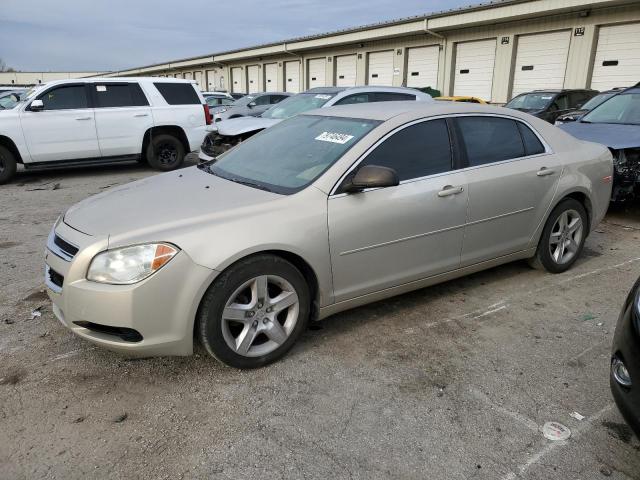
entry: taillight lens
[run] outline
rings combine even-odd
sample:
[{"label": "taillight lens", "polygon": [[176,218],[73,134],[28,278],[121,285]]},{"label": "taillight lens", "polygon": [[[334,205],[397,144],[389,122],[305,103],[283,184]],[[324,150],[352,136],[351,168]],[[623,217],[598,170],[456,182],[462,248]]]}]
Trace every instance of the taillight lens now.
[{"label": "taillight lens", "polygon": [[211,125],[212,123],[212,117],[208,105],[204,104],[203,106],[204,110],[206,125]]}]

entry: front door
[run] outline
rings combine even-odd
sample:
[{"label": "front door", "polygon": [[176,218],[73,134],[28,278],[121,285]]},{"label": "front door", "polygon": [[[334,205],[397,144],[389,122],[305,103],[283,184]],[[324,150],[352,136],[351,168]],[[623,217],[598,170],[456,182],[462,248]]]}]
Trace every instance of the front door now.
[{"label": "front door", "polygon": [[562,170],[562,165],[557,156],[548,150],[530,127],[514,119],[485,116],[456,118],[468,167],[466,171],[468,183],[469,208],[461,263],[463,267],[520,251],[526,249],[536,229],[544,219],[553,198]]},{"label": "front door", "polygon": [[371,151],[358,166],[377,165],[393,168],[398,173],[401,183],[395,187],[371,190],[353,194],[337,193],[328,198],[328,223],[335,298],[338,302],[455,269],[459,267],[467,205],[467,189],[464,173],[452,171],[452,156],[447,122],[441,119],[421,122],[400,129]]},{"label": "front door", "polygon": [[31,111],[28,105],[23,112],[20,119],[28,149],[31,157],[31,162],[42,162],[100,157],[100,153],[96,129],[94,111],[90,106],[86,88],[84,84],[67,84],[53,87],[39,95],[37,99],[42,100],[45,109],[38,111]]}]

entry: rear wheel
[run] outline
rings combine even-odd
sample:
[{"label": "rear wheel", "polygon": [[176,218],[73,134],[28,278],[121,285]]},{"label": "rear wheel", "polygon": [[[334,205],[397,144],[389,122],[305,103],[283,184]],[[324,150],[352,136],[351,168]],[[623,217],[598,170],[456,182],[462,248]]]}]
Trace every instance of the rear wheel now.
[{"label": "rear wheel", "polygon": [[561,273],[569,269],[575,262],[582,251],[587,234],[588,220],[586,211],[582,204],[574,199],[568,198],[559,203],[549,217],[540,239],[536,254],[529,262],[533,267],[542,268],[552,273]]},{"label": "rear wheel", "polygon": [[17,163],[14,155],[5,147],[0,145],[0,184],[4,184],[8,182],[12,179],[16,172],[17,167]]},{"label": "rear wheel", "polygon": [[306,328],[309,316],[309,289],[303,276],[296,267],[279,257],[268,255],[258,255],[236,264],[220,275],[205,294],[198,315],[197,335],[208,353],[227,365],[238,368],[254,368],[266,365],[282,357],[294,344]]},{"label": "rear wheel", "polygon": [[161,171],[170,171],[179,168],[184,161],[185,154],[185,150],[181,141],[172,135],[166,134],[153,135],[147,147],[146,157],[150,166]]}]

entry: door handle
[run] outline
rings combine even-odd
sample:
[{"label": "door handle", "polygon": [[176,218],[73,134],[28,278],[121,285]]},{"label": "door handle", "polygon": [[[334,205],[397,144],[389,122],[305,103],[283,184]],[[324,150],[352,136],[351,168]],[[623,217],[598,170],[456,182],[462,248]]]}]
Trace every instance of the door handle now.
[{"label": "door handle", "polygon": [[460,186],[459,187],[455,187],[450,185],[448,185],[444,187],[443,188],[438,194],[439,197],[445,197],[453,195],[456,195],[461,193],[464,192],[464,187]]},{"label": "door handle", "polygon": [[76,120],[79,121],[91,120],[91,117],[76,117]]},{"label": "door handle", "polygon": [[537,172],[537,176],[542,177],[551,175],[555,174],[555,170],[548,169],[547,167],[543,167]]},{"label": "door handle", "polygon": [[135,114],[134,117],[146,117],[149,115],[145,113],[143,114]]}]

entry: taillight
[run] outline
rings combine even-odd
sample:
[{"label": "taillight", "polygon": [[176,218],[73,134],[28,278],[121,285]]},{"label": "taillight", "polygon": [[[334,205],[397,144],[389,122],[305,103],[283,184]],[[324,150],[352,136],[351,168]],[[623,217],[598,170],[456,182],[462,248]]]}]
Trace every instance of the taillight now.
[{"label": "taillight", "polygon": [[203,105],[204,110],[205,118],[206,125],[211,125],[212,123],[212,117],[209,108],[210,107],[206,104]]}]

